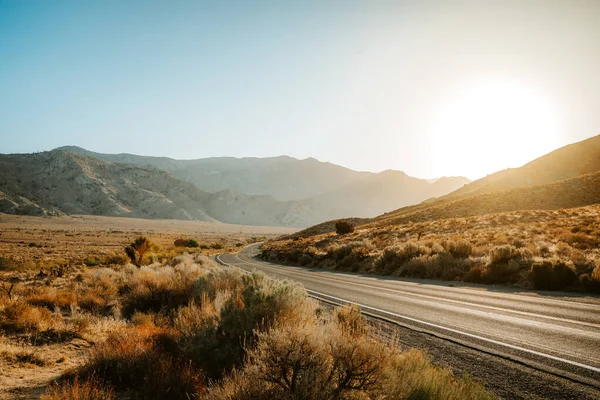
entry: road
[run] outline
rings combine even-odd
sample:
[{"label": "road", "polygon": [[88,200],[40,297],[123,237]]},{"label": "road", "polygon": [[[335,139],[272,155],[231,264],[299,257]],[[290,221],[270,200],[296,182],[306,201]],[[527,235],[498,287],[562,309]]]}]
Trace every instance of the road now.
[{"label": "road", "polygon": [[518,292],[507,288],[468,286],[457,287],[448,282],[435,282],[397,279],[386,277],[370,276],[279,265],[255,259],[259,244],[247,247],[240,254],[224,254],[216,257],[220,263],[250,271],[261,271],[273,277],[297,281],[305,287],[311,296],[338,304],[351,302],[359,304],[364,312],[396,323],[409,328],[428,333],[482,351],[499,356],[600,389],[600,301],[596,298],[589,298],[565,294],[546,296]]}]

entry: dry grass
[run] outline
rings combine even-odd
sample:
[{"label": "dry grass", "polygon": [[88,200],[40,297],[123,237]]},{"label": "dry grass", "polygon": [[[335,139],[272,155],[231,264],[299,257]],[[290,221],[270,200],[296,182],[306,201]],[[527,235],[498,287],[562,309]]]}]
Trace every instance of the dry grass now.
[{"label": "dry grass", "polygon": [[552,210],[517,211],[459,218],[434,219],[422,222],[376,223],[358,227],[354,233],[341,236],[331,233],[308,236],[286,236],[262,245],[263,258],[273,261],[315,267],[422,278],[468,281],[486,283],[516,284],[521,286],[554,290],[558,289],[600,291],[600,205],[579,208]]},{"label": "dry grass", "polygon": [[[290,228],[264,227],[254,227],[192,221],[160,220],[89,216],[39,217],[0,214],[0,275],[3,271],[30,270],[50,272],[52,267],[75,265],[85,265],[92,267],[127,263],[128,259],[123,250],[136,236],[148,236],[159,248],[150,255],[150,261],[162,262],[182,253],[200,252],[206,255],[238,251],[240,247],[248,243],[295,231]],[[182,248],[174,245],[175,241],[183,237],[194,239],[199,243],[199,248]]]},{"label": "dry grass", "polygon": [[[55,399],[142,398],[146,399],[241,398],[371,399],[396,398],[414,398],[421,393],[434,393],[429,398],[490,398],[482,387],[463,377],[453,377],[449,372],[435,367],[419,351],[410,357],[422,357],[418,369],[404,359],[408,357],[390,343],[378,341],[370,332],[358,308],[342,308],[331,314],[322,312],[301,287],[289,282],[273,280],[261,274],[246,275],[216,265],[203,256],[188,254],[140,268],[130,265],[96,268],[79,267],[51,280],[20,280],[13,299],[0,298],[0,360],[11,374],[29,374],[38,385],[52,381],[42,398]],[[73,350],[75,345],[85,347],[78,351]],[[418,379],[419,374],[426,379],[426,384]]]}]

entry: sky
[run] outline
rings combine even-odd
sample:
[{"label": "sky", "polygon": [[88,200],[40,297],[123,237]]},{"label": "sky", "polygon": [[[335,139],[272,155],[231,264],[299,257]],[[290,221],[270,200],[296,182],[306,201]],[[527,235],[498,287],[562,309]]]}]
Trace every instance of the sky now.
[{"label": "sky", "polygon": [[561,146],[600,134],[600,1],[510,1],[382,1],[378,0],[262,1],[70,1],[0,0],[0,153],[45,151],[64,145],[77,145],[96,152],[141,154],[186,159],[221,156],[258,157],[285,155],[301,158],[312,157],[358,170],[379,171],[396,168],[416,177],[465,176],[475,179],[505,168],[516,167]]}]

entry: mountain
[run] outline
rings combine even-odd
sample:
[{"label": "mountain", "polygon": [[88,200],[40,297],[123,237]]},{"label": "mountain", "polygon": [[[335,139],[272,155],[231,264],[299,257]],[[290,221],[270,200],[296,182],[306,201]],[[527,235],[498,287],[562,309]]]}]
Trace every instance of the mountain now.
[{"label": "mountain", "polygon": [[426,199],[443,195],[470,182],[465,178],[442,178],[433,183],[429,183],[425,180],[412,177],[400,171],[389,170],[376,174],[372,174],[364,178],[316,197],[315,201],[324,206],[330,205],[329,215],[334,215],[338,218],[351,216],[353,217],[366,218],[375,216],[402,206],[416,204]]},{"label": "mountain", "polygon": [[397,225],[412,222],[420,222],[437,220],[449,218],[463,218],[482,215],[515,211],[534,210],[553,210],[580,207],[600,203],[600,171],[558,181],[539,185],[523,186],[518,188],[488,192],[462,197],[455,200],[443,198],[435,202],[400,209],[377,218],[373,224],[378,226]]},{"label": "mountain", "polygon": [[[600,135],[589,139],[560,148],[521,167],[502,171],[464,185],[462,178],[443,178],[437,181],[440,185],[440,194],[454,185],[461,187],[448,194],[430,198],[417,204],[408,205],[372,218],[356,218],[351,221],[365,230],[388,228],[413,222],[433,221],[454,218],[462,218],[514,211],[533,210],[553,210],[586,206],[600,203]],[[307,237],[332,232],[335,224],[333,220],[313,226],[297,233],[296,237]],[[410,181],[410,177],[396,175],[395,180]],[[352,217],[361,217],[361,214],[353,214]]]},{"label": "mountain", "polygon": [[245,224],[265,225],[303,226],[314,221],[310,219],[311,207],[301,202],[280,202],[269,196],[255,196],[242,194],[231,190],[209,193],[188,182],[177,179],[167,172],[157,168],[109,162],[63,150],[28,154],[0,155],[0,212],[34,215],[84,214],[149,218],[185,219]]},{"label": "mountain", "polygon": [[473,182],[451,193],[447,197],[457,197],[468,195],[478,194],[527,186],[544,184],[574,177],[600,170],[600,134],[588,139],[562,147],[519,168],[503,170]]},{"label": "mountain", "polygon": [[70,146],[57,149],[72,152],[113,163],[124,163],[145,168],[156,168],[169,172],[173,177],[193,184],[210,194],[210,205],[205,206],[208,213],[217,220],[237,223],[267,225],[272,224],[301,227],[327,220],[352,216],[371,217],[395,209],[399,206],[414,204],[429,198],[444,195],[470,182],[463,177],[446,177],[428,181],[411,177],[400,171],[389,170],[380,173],[360,172],[311,158],[300,160],[286,156],[267,158],[234,158],[228,157],[191,160],[178,160],[161,157],[150,157],[127,154],[106,154],[92,152],[78,147]]},{"label": "mountain", "polygon": [[244,158],[220,157],[189,160],[178,160],[162,157],[141,156],[130,154],[106,154],[92,152],[73,145],[59,148],[107,161],[157,167],[170,173],[176,178],[193,183],[204,190],[214,193],[223,190],[233,190],[251,195],[269,195],[280,201],[299,200],[313,197],[336,187],[343,186],[373,174],[366,172],[360,172],[329,163],[321,162],[313,158],[301,160],[286,156],[263,158]]}]

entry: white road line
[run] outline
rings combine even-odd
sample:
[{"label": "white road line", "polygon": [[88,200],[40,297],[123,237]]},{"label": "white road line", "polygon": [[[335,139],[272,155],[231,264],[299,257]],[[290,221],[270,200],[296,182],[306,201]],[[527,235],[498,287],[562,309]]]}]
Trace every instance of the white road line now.
[{"label": "white road line", "polygon": [[[423,298],[450,303],[463,305],[497,311],[516,314],[531,317],[556,321],[596,328],[600,328],[600,324],[590,323],[591,322],[580,321],[564,318],[537,314],[529,312],[491,306],[468,302],[421,294],[395,289],[355,282],[348,280],[339,279],[330,277],[320,276],[318,280],[325,280],[373,289],[380,291],[385,291]],[[296,275],[307,277],[311,277],[311,275],[297,271],[287,270],[286,273]],[[252,262],[245,261],[238,257],[237,258],[242,262],[252,265]],[[271,268],[278,268],[274,266]]]},{"label": "white road line", "polygon": [[[552,360],[578,367],[596,373],[600,373],[600,368],[570,360],[549,354],[544,353],[492,339],[436,324],[415,318],[380,309],[352,301],[330,295],[309,289],[305,289],[307,292],[317,296],[321,296],[343,302],[356,305],[367,310],[371,310],[386,315],[398,318],[445,331],[479,340],[484,342],[493,344]],[[238,269],[247,273],[249,272],[237,266],[225,262],[220,259],[220,255],[216,256],[217,261],[224,265]],[[244,261],[240,259],[241,261],[251,265],[253,264]]]},{"label": "white road line", "polygon": [[307,289],[306,290],[310,293],[316,294],[318,296],[322,296],[347,303],[356,305],[363,308],[381,313],[398,318],[400,318],[435,328],[462,335],[486,342],[506,347],[538,356],[569,364],[595,372],[600,373],[600,368],[576,362],[552,355],[539,352],[525,348],[476,335],[466,332],[425,321],[391,312],[344,299]]}]

